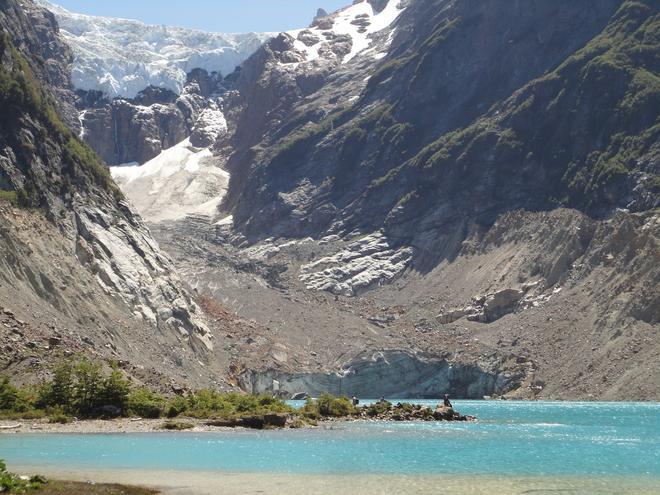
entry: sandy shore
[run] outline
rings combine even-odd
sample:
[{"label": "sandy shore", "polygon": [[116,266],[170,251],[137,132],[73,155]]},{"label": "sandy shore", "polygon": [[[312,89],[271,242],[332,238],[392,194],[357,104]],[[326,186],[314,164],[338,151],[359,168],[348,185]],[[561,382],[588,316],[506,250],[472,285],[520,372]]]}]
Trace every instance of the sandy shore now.
[{"label": "sandy shore", "polygon": [[[50,433],[57,434],[105,434],[121,433],[176,432],[176,430],[162,430],[161,426],[169,421],[193,424],[193,428],[181,431],[192,432],[208,432],[231,431],[237,428],[210,426],[206,425],[207,419],[201,419],[177,417],[172,420],[164,419],[121,418],[109,420],[75,420],[67,424],[49,423],[48,419],[30,420],[0,420],[0,436],[4,434],[20,434],[33,433],[46,434]],[[375,420],[328,419],[320,422],[315,426],[304,426],[303,429],[331,429],[343,424],[353,422],[379,422]]]},{"label": "sandy shore", "polygon": [[[648,495],[660,493],[660,481],[629,478],[537,477],[520,477],[500,478],[489,476],[461,476],[351,475],[307,475],[240,473],[225,473],[198,471],[95,470],[83,470],[69,471],[56,468],[41,467],[39,471],[51,478],[69,481],[93,481],[99,483],[117,483],[154,488],[166,495],[241,495],[245,494],[296,495],[349,493],[353,495],[400,494],[435,495],[439,492],[466,495],[506,494],[510,495],[559,493],[577,495],[612,495],[617,494]],[[34,472],[34,467],[20,467],[12,466],[12,470],[27,474]]]},{"label": "sandy shore", "polygon": [[[169,420],[163,419],[120,418],[111,420],[95,420],[73,421],[67,424],[49,423],[47,419],[33,420],[0,420],[0,434],[51,433],[99,434],[122,433],[139,433],[161,431],[160,427]],[[221,428],[204,425],[207,420],[202,420],[186,418],[177,418],[173,421],[193,424],[194,428],[184,431],[193,432],[204,432],[219,431],[231,428]]]}]

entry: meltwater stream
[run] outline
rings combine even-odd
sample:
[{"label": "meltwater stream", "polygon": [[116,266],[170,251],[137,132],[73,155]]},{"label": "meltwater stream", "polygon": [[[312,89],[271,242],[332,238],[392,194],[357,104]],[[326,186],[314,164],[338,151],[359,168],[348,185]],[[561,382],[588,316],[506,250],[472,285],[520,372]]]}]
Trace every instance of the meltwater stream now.
[{"label": "meltwater stream", "polygon": [[454,401],[456,410],[480,418],[476,423],[400,423],[362,422],[334,423],[315,429],[263,431],[236,430],[213,433],[169,433],[88,435],[50,434],[21,434],[0,436],[0,456],[11,465],[75,469],[123,469],[209,471],[244,473],[327,474],[433,474],[520,476],[623,476],[642,477],[660,485],[660,403],[574,403],[554,402]]}]

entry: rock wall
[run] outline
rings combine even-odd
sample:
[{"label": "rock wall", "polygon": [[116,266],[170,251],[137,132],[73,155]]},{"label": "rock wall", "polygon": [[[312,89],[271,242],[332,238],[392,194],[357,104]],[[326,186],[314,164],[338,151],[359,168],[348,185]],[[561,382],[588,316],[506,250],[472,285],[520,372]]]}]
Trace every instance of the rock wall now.
[{"label": "rock wall", "polygon": [[200,147],[209,147],[214,142],[219,130],[212,131],[213,126],[217,124],[219,109],[222,105],[222,100],[218,97],[223,90],[218,79],[203,70],[199,69],[190,73],[181,94],[153,87],[146,88],[133,99],[118,98],[111,101],[104,99],[90,102],[85,93],[80,93],[79,105],[83,139],[95,150],[108,165],[119,165],[133,163],[143,164],[156,157],[163,151],[190,137],[193,145]]}]

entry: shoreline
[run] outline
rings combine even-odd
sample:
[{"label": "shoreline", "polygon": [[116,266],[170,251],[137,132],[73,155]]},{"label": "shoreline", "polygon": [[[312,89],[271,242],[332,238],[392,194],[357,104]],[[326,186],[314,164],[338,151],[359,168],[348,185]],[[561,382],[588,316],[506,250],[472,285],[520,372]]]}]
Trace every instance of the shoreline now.
[{"label": "shoreline", "polygon": [[[318,421],[316,425],[306,424],[299,426],[290,426],[266,428],[262,429],[243,426],[218,426],[206,424],[215,420],[209,419],[201,419],[182,417],[176,417],[174,422],[190,423],[194,427],[180,430],[160,428],[171,420],[167,418],[152,419],[136,418],[118,418],[105,420],[95,419],[75,420],[68,423],[50,423],[48,419],[26,420],[0,420],[0,439],[3,435],[52,434],[79,434],[83,435],[106,434],[165,433],[206,433],[236,431],[271,431],[295,429],[300,430],[307,430],[330,429],[334,426],[352,423],[428,423],[428,421],[416,420],[397,421],[384,419],[342,418],[328,418]],[[439,420],[436,423],[447,423],[452,422]]]},{"label": "shoreline", "polygon": [[52,466],[11,466],[12,470],[24,474],[33,473],[35,469],[53,480],[81,482],[110,483],[154,489],[165,495],[216,495],[220,486],[224,495],[237,495],[256,493],[275,495],[307,495],[311,493],[328,493],[338,491],[347,491],[354,495],[397,494],[437,494],[439,487],[448,492],[460,495],[483,495],[497,493],[505,493],[513,495],[534,492],[564,492],[576,495],[591,495],[596,494],[611,495],[618,494],[649,495],[657,493],[660,488],[660,479],[643,479],[633,476],[628,477],[550,476],[519,475],[515,476],[470,475],[340,474],[305,474],[228,472],[172,470],[116,469],[63,469]]},{"label": "shoreline", "polygon": [[[0,420],[0,435],[23,434],[117,434],[125,433],[129,434],[136,433],[177,433],[177,430],[169,430],[158,428],[170,420],[164,418],[156,419],[132,418],[119,418],[107,420],[92,419],[86,420],[75,420],[65,424],[57,423],[50,423],[48,419],[28,420]],[[201,432],[230,431],[236,428],[208,426],[204,423],[209,421],[191,418],[176,418],[176,421],[194,424],[193,428],[180,431],[185,432]],[[6,428],[19,425],[17,428]]]}]

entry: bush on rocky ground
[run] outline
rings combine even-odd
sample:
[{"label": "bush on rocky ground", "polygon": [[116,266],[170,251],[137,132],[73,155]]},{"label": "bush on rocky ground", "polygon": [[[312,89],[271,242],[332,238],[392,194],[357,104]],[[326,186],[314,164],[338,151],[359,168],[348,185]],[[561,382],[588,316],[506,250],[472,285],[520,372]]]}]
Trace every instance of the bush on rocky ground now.
[{"label": "bush on rocky ground", "polygon": [[250,395],[236,392],[224,393],[212,390],[201,390],[182,396],[167,397],[144,387],[135,387],[116,366],[104,367],[102,363],[80,358],[61,362],[54,367],[50,380],[38,386],[15,387],[7,377],[0,377],[0,418],[23,419],[34,419],[49,416],[52,423],[64,423],[75,417],[84,419],[138,416],[143,418],[176,417],[184,415],[197,418],[233,419],[248,416],[271,414],[290,414],[295,411],[282,400],[268,395]]},{"label": "bush on rocky ground", "polygon": [[313,420],[317,420],[323,417],[345,417],[356,413],[356,409],[347,397],[335,397],[324,392],[318,399],[307,399],[306,403],[300,411],[303,416]]}]

